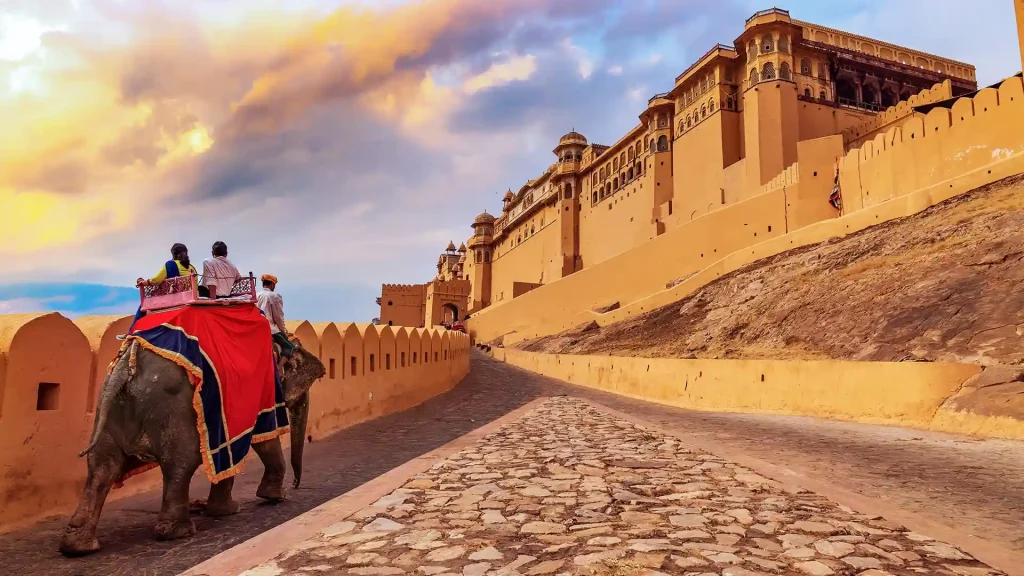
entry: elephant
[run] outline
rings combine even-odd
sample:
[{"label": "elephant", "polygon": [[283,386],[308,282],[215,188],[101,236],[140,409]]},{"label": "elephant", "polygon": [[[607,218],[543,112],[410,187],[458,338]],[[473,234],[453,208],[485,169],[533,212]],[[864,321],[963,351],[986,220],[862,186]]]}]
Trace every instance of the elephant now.
[{"label": "elephant", "polygon": [[[134,340],[129,342],[106,377],[100,394],[90,444],[79,456],[88,456],[88,474],[81,499],[62,536],[59,551],[66,556],[80,556],[100,550],[96,529],[104,502],[113,484],[124,472],[142,463],[157,462],[163,479],[162,503],[155,530],[157,540],[172,540],[195,535],[195,526],[190,517],[189,485],[194,473],[201,464],[200,440],[193,400],[194,389],[184,369],[171,361],[146,349]],[[291,458],[295,487],[299,487],[311,385],[327,373],[317,356],[297,345],[292,354],[282,358],[279,367],[290,422]],[[269,501],[279,501],[285,497],[284,483],[286,467],[280,438],[251,445],[266,469],[255,495]],[[234,477],[212,484],[204,513],[210,516],[225,516],[237,513],[241,507],[231,497]]]}]

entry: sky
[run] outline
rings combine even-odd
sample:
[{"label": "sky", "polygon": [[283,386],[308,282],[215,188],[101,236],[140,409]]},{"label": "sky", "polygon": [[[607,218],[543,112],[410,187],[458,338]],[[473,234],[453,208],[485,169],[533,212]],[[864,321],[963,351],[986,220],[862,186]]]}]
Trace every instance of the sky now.
[{"label": "sky", "polygon": [[[68,315],[133,313],[138,301],[135,279],[156,274],[176,241],[187,244],[194,264],[207,257],[213,241],[225,241],[232,261],[244,273],[277,275],[287,317],[315,321],[367,321],[376,315],[381,283],[423,283],[434,277],[436,258],[451,239],[458,244],[469,236],[472,218],[484,210],[499,213],[501,194],[540,174],[554,159],[551,151],[559,136],[574,128],[594,142],[610,144],[635,125],[649,96],[670,89],[674,78],[716,42],[732,43],[749,15],[769,4],[744,0],[185,0],[0,0],[0,314],[55,310]],[[793,17],[975,64],[980,85],[988,85],[1021,69],[1011,0],[795,0],[784,6]]]}]

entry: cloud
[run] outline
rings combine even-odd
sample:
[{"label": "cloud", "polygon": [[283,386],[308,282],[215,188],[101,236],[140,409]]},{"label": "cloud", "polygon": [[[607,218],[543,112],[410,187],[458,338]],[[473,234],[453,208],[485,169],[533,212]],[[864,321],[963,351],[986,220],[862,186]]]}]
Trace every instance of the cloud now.
[{"label": "cloud", "polygon": [[[216,239],[228,242],[231,258],[241,270],[281,276],[291,318],[364,320],[377,315],[372,299],[381,282],[424,282],[432,276],[436,255],[448,241],[464,239],[475,214],[500,207],[500,193],[538,175],[553,159],[551,148],[558,137],[574,127],[596,142],[611,143],[634,126],[648,96],[671,87],[673,78],[715,42],[732,42],[753,9],[747,1],[641,0],[627,4],[611,0],[416,0],[403,3],[305,0],[284,4],[261,0],[224,0],[220,2],[4,1],[4,15],[30,25],[0,53],[0,223],[0,254],[5,258],[4,282],[33,282],[31,291],[0,295],[8,308],[57,305],[38,302],[70,284],[128,285],[160,268],[173,241],[185,242],[198,263]],[[903,23],[920,2],[856,2],[831,11],[810,3],[790,7],[795,16],[870,35],[882,32],[905,44],[982,60],[989,15],[961,25],[950,21],[955,11],[927,15],[929,28],[894,29],[888,19]],[[105,302],[108,292],[75,293],[74,308],[134,307],[130,298]],[[966,31],[942,46],[930,37],[933,29]]]}]

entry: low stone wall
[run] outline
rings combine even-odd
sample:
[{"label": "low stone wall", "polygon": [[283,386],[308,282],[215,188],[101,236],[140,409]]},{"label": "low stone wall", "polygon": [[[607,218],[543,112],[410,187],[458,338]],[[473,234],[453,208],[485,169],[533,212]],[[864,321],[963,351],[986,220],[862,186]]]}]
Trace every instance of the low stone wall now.
[{"label": "low stone wall", "polygon": [[[120,347],[115,337],[126,329],[131,317],[112,316],[79,318],[73,322],[57,313],[42,314],[0,315],[0,455],[0,510],[0,533],[50,515],[71,513],[78,500],[86,477],[86,461],[77,455],[87,444],[93,425],[96,402],[109,364]],[[432,329],[415,329],[364,324],[290,321],[288,326],[300,337],[303,346],[319,355],[329,373],[312,388],[308,434],[318,438],[369,419],[407,409],[453,387],[469,372],[469,338],[463,333]],[[130,479],[122,489],[112,490],[108,502],[156,487],[161,482],[158,469]]]},{"label": "low stone wall", "polygon": [[1010,418],[986,416],[953,411],[942,406],[956,394],[964,383],[982,371],[981,366],[953,363],[739,360],[688,360],[542,354],[502,348],[492,348],[490,352],[497,359],[518,367],[575,384],[642,400],[694,410],[762,413],[807,416],[857,422],[892,425],[956,433],[1024,439],[1024,422]]}]

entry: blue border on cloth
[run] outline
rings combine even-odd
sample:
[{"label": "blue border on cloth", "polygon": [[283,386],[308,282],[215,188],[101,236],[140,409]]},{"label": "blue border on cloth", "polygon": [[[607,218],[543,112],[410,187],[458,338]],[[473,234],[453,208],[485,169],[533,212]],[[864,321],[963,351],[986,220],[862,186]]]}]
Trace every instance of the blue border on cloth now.
[{"label": "blue border on cloth", "polygon": [[[179,327],[165,324],[135,333],[130,336],[145,341],[150,347],[159,349],[164,357],[180,365],[188,371],[202,374],[202,381],[197,385],[202,414],[197,414],[205,427],[206,445],[201,447],[205,456],[202,461],[213,468],[207,475],[217,481],[234,475],[235,470],[248,453],[254,438],[275,433],[282,428],[287,428],[289,423],[282,384],[276,363],[274,363],[275,406],[260,413],[251,429],[233,439],[227,437],[227,424],[224,419],[221,384],[212,363],[203,351],[197,338],[188,334]],[[193,405],[199,411],[194,399]]]}]

